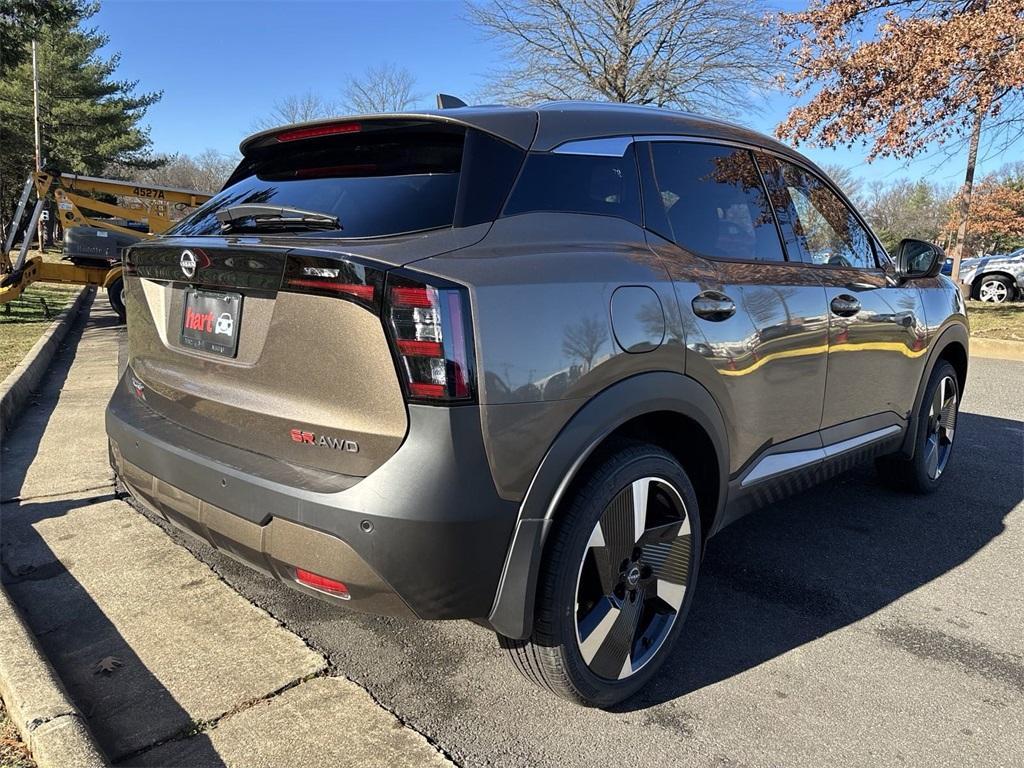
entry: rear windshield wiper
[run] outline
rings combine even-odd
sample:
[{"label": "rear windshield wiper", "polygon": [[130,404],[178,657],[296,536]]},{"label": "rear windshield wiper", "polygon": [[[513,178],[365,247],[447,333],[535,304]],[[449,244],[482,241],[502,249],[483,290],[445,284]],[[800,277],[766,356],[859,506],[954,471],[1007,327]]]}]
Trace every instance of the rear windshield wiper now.
[{"label": "rear windshield wiper", "polygon": [[327,230],[343,228],[336,216],[320,212],[288,207],[254,203],[226,207],[216,212],[216,216],[224,230],[235,229],[274,229],[289,228]]}]

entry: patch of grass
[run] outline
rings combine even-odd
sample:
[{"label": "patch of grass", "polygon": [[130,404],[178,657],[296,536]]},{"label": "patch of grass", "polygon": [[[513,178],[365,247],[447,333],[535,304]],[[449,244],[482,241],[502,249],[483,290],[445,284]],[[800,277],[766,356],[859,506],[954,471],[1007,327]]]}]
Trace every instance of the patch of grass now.
[{"label": "patch of grass", "polygon": [[3,702],[0,699],[0,768],[35,768],[36,764],[32,759],[16,728],[7,715]]},{"label": "patch of grass", "polygon": [[972,336],[982,338],[1018,341],[1024,342],[1024,302],[1012,302],[1001,304],[996,304],[978,301],[969,301],[968,306],[968,314]]},{"label": "patch of grass", "polygon": [[37,283],[31,286],[16,300],[0,306],[0,382],[4,379],[21,361],[54,319],[73,299],[79,289],[75,287]]}]

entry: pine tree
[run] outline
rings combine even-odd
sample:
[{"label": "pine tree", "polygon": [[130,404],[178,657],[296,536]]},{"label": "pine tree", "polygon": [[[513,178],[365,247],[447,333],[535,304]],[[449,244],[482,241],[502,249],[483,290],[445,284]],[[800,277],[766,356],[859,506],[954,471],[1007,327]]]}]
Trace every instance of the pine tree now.
[{"label": "pine tree", "polygon": [[[153,167],[161,162],[151,157],[148,130],[139,124],[148,109],[162,97],[160,92],[136,94],[137,82],[115,79],[120,57],[116,54],[105,58],[98,51],[109,39],[96,30],[75,26],[43,27],[36,38],[40,85],[40,112],[42,153],[46,166],[69,172],[98,175],[112,162],[130,168]],[[26,61],[3,73],[0,83],[0,215],[10,216],[24,180],[34,165],[32,77],[31,62]]]},{"label": "pine tree", "polygon": [[29,59],[28,44],[37,37],[44,26],[65,27],[75,24],[85,16],[95,12],[95,7],[82,0],[0,0],[0,76]]}]

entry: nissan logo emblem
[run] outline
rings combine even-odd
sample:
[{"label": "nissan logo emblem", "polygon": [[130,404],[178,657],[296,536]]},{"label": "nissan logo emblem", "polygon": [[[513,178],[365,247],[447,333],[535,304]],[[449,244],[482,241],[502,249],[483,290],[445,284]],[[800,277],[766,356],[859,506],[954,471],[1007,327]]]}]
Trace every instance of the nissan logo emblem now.
[{"label": "nissan logo emblem", "polygon": [[181,255],[180,260],[180,266],[183,273],[187,278],[192,278],[195,274],[197,263],[195,255],[189,250],[184,250]]}]

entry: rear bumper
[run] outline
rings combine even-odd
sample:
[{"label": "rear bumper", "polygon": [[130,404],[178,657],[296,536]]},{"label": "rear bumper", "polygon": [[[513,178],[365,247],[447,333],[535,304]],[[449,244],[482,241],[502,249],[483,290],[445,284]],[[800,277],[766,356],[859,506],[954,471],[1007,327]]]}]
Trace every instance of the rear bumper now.
[{"label": "rear bumper", "polygon": [[[414,616],[425,619],[484,618],[490,612],[518,511],[517,504],[499,499],[485,459],[477,407],[442,408],[410,405],[410,430],[400,449],[369,477],[358,479],[295,466],[261,473],[268,460],[184,429],[153,412],[132,393],[130,368],[116,389],[105,414],[112,465],[133,496],[144,505],[231,556],[300,590],[351,609],[377,614]],[[295,582],[295,568],[302,568],[347,584],[352,598],[344,601]]]}]

